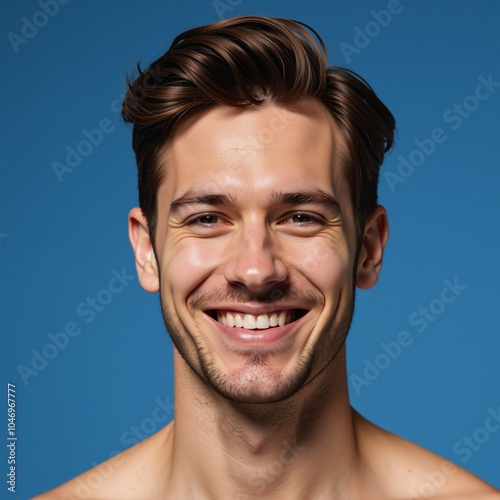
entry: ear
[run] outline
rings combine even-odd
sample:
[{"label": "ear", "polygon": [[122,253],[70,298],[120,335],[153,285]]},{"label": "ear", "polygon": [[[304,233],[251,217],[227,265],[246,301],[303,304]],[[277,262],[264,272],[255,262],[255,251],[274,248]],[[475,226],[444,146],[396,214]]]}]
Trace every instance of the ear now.
[{"label": "ear", "polygon": [[148,225],[141,209],[137,207],[131,210],[128,218],[129,238],[135,254],[136,268],[141,286],[148,292],[157,292],[159,289],[159,278],[158,267],[148,229]]},{"label": "ear", "polygon": [[380,204],[375,210],[365,225],[364,233],[357,265],[356,286],[362,289],[367,289],[373,286],[377,281],[381,268],[384,249],[389,236],[389,232],[387,212]]}]

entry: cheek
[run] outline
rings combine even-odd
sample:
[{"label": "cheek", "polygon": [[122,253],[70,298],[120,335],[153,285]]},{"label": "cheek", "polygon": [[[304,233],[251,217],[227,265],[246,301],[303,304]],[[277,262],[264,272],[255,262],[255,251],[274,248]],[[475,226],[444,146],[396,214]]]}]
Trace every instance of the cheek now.
[{"label": "cheek", "polygon": [[297,252],[298,269],[308,280],[326,296],[333,293],[337,294],[342,286],[352,281],[352,268],[345,242],[341,237],[338,241],[332,241],[332,239],[326,237],[314,239],[301,246]]},{"label": "cheek", "polygon": [[175,289],[176,298],[184,299],[202,282],[210,276],[221,261],[224,246],[214,240],[198,238],[188,238],[178,241],[174,245],[166,245],[163,257],[162,274],[162,281],[163,289],[167,288],[170,297]]}]

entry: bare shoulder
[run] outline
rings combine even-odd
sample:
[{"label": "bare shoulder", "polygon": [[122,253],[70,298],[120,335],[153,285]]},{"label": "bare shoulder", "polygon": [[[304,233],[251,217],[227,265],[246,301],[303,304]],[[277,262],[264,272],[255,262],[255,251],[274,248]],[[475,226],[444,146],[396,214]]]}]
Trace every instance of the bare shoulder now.
[{"label": "bare shoulder", "polygon": [[365,456],[373,477],[381,478],[384,482],[385,493],[391,498],[398,499],[410,499],[459,500],[463,499],[486,500],[500,500],[500,492],[472,474],[452,462],[402,438],[381,429],[354,412],[358,438],[361,453]]},{"label": "bare shoulder", "polygon": [[167,426],[143,441],[124,451],[56,488],[31,499],[34,500],[117,500],[132,500],[154,496],[155,492],[161,488],[165,479],[164,471],[168,470],[169,460],[165,453],[165,444],[169,439],[173,423]]}]

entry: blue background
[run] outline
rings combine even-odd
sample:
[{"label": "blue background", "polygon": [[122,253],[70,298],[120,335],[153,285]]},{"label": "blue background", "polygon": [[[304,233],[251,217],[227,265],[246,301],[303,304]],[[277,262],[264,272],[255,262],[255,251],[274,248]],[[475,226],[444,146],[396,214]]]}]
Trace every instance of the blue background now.
[{"label": "blue background", "polygon": [[[369,419],[458,463],[500,488],[500,432],[475,432],[481,444],[468,454],[452,451],[455,444],[484,425],[489,410],[500,411],[499,282],[500,86],[458,125],[453,109],[473,94],[481,76],[500,82],[500,3],[495,1],[400,1],[399,11],[384,28],[375,24],[372,12],[387,8],[388,1],[308,1],[233,0],[218,8],[210,0],[68,2],[46,24],[19,43],[12,42],[12,33],[22,36],[23,18],[44,25],[38,1],[2,1],[1,380],[17,384],[17,494],[10,497],[25,498],[60,484],[134,443],[134,427],[145,437],[167,422],[156,407],[166,406],[169,420],[173,402],[171,343],[163,326],[157,298],[142,291],[135,277],[118,294],[103,292],[115,271],[135,276],[134,258],[127,239],[127,210],[136,204],[136,170],[130,143],[131,130],[119,120],[118,104],[125,89],[124,75],[134,70],[136,60],[147,64],[165,52],[175,35],[190,27],[248,13],[302,19],[322,35],[329,51],[330,63],[350,67],[364,76],[398,119],[397,146],[387,158],[383,172],[397,174],[401,155],[407,159],[417,147],[414,141],[428,138],[436,127],[446,134],[446,140],[402,181],[391,185],[382,173],[379,200],[388,208],[392,230],[384,261],[384,268],[377,288],[358,293],[356,317],[349,337],[349,376],[365,377],[367,363],[381,362],[385,366],[362,387],[350,384],[353,405]],[[94,130],[104,118],[112,131],[70,172],[57,179],[53,162],[65,163],[68,146],[74,149],[84,139],[83,130]],[[446,279],[468,287],[420,332],[409,322],[410,315],[439,298]],[[380,344],[393,341],[406,330],[413,342],[385,365]],[[54,354],[48,338],[73,320],[82,329]],[[31,367],[34,349],[52,356],[45,367],[24,379],[20,376],[19,365]],[[113,300],[92,318],[79,304],[101,292],[100,297]],[[7,427],[6,395],[0,398],[0,427],[3,440]],[[0,472],[7,473],[7,448],[0,455]],[[356,33],[369,31],[369,38],[355,40]],[[357,49],[349,55],[346,44]]]}]

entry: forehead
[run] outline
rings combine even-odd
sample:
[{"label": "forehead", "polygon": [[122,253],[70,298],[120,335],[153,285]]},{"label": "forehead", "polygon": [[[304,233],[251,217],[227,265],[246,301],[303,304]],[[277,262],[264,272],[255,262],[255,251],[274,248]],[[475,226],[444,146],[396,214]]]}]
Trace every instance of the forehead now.
[{"label": "forehead", "polygon": [[287,188],[295,190],[305,185],[309,188],[319,187],[337,196],[340,182],[338,164],[342,147],[341,135],[329,111],[320,102],[310,99],[292,107],[269,105],[242,109],[219,106],[186,119],[178,128],[160,156],[160,162],[166,171],[165,179],[160,188],[158,202],[170,200],[189,191],[209,194],[230,190],[242,197],[249,196],[257,199],[261,193]]}]

